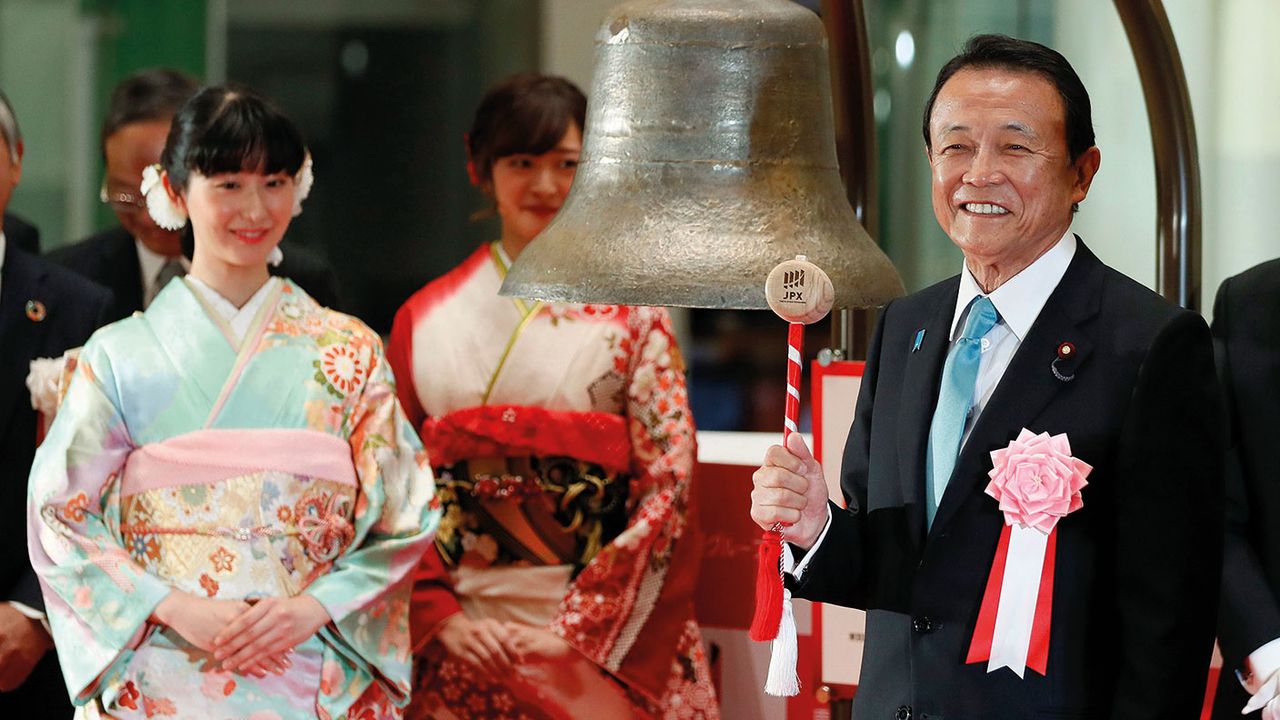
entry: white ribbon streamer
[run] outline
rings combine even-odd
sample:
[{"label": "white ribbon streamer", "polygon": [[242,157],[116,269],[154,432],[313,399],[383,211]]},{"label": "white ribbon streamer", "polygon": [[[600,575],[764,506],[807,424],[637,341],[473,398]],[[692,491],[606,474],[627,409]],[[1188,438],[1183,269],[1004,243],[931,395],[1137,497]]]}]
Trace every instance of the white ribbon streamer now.
[{"label": "white ribbon streamer", "polygon": [[987,669],[989,673],[1004,667],[1011,669],[1020,678],[1024,677],[1047,547],[1048,535],[1034,528],[1013,524],[1011,531],[992,640],[991,653]]}]

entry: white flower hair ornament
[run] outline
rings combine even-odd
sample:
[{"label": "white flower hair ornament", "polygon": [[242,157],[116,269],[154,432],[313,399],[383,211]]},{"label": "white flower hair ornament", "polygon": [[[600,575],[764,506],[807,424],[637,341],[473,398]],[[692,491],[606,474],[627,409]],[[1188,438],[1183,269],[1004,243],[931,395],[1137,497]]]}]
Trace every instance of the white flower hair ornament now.
[{"label": "white flower hair ornament", "polygon": [[297,217],[302,213],[302,203],[310,194],[314,181],[312,154],[307,150],[303,163],[295,177],[295,192],[292,216]]},{"label": "white flower hair ornament", "polygon": [[155,223],[160,227],[167,230],[179,230],[187,224],[187,215],[174,204],[165,189],[161,174],[163,168],[158,164],[153,164],[143,169],[142,180],[140,190],[146,201],[148,211]]},{"label": "white flower hair ornament", "polygon": [[[311,153],[307,150],[303,163],[295,177],[295,192],[292,213],[292,218],[301,215],[303,202],[308,197],[314,183],[313,162]],[[278,245],[268,254],[267,263],[274,267],[279,267],[284,258],[282,251]]]}]

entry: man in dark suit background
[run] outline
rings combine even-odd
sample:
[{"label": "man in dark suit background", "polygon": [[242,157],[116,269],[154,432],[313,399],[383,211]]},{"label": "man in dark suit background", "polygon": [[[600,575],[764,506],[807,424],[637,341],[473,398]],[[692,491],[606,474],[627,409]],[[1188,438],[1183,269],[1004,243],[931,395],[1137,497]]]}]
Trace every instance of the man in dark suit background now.
[{"label": "man in dark suit background", "polygon": [[[1074,207],[1085,198],[1100,163],[1086,90],[1065,58],[1045,46],[998,36],[977,36],[941,70],[924,114],[924,138],[933,177],[933,206],[940,225],[965,256],[961,275],[886,305],[875,333],[843,461],[842,486],[848,510],[829,504],[821,470],[798,435],[770,452],[754,479],[752,518],[764,528],[786,523],[785,537],[802,559],[789,583],[798,597],[867,609],[866,647],[853,716],[859,720],[1108,718],[1176,720],[1198,718],[1211,653],[1221,559],[1221,413],[1208,328],[1198,314],[1182,310],[1100,262],[1069,228]],[[987,490],[995,451],[1009,447],[1024,430],[1066,436],[1072,457],[1092,465],[1079,507],[1059,518],[1052,535],[1012,523]],[[1056,465],[1043,447],[1015,463],[1016,491],[1035,497],[1074,464]],[[1030,586],[1021,633],[1003,595],[1021,584]],[[1034,618],[1045,620],[1043,676],[1029,660]],[[1041,549],[1034,562],[1014,561],[1014,540],[1037,538]],[[999,646],[1020,660],[1007,668],[984,660]],[[1052,586],[1036,595],[1051,562]],[[1002,594],[983,611],[988,589]],[[1007,571],[1002,579],[991,576],[997,562]]]},{"label": "man in dark suit background", "polygon": [[1226,478],[1226,531],[1219,638],[1224,664],[1214,703],[1214,720],[1241,717],[1241,710],[1253,695],[1250,717],[1280,718],[1280,592],[1280,455],[1275,451],[1280,437],[1280,260],[1271,260],[1224,281],[1218,290],[1214,310],[1213,335],[1230,430]]},{"label": "man in dark suit background", "polygon": [[0,94],[0,133],[4,133],[6,138],[3,158],[0,162],[0,214],[0,226],[6,234],[8,241],[31,253],[39,253],[39,234],[38,229],[18,217],[3,211],[13,190],[20,181],[24,146],[18,131],[18,125],[7,98]]},{"label": "man in dark suit background", "polygon": [[[190,229],[171,231],[158,227],[150,216],[139,188],[143,169],[159,162],[173,117],[199,86],[194,78],[173,69],[156,68],[134,73],[114,88],[99,137],[107,172],[99,195],[102,201],[110,204],[120,224],[74,244],[48,253],[51,259],[111,289],[116,298],[115,320],[144,309],[170,279],[185,274],[190,265]],[[336,308],[340,305],[335,274],[319,257],[303,248],[286,242],[281,247],[285,260],[277,267],[270,268],[272,274],[290,277],[323,305]]]},{"label": "man in dark suit background", "polygon": [[18,216],[5,212],[0,219],[0,227],[4,228],[8,240],[15,243],[17,247],[29,253],[40,254],[39,229]]},{"label": "man in dark suit background", "polygon": [[[70,718],[72,710],[50,636],[43,624],[43,598],[28,558],[25,529],[27,480],[37,443],[37,417],[25,384],[32,359],[61,356],[67,349],[83,345],[95,328],[104,323],[110,307],[110,292],[24,250],[8,239],[9,215],[4,215],[0,230],[0,368],[0,717]],[[0,93],[0,214],[4,211],[20,178],[21,136],[13,111],[4,95]]]}]

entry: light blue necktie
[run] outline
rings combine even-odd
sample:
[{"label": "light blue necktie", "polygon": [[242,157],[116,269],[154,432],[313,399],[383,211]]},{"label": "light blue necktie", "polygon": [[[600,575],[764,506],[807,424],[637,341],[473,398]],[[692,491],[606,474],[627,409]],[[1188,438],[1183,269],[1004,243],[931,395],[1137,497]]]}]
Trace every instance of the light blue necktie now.
[{"label": "light blue necktie", "polygon": [[999,322],[999,315],[988,296],[979,296],[971,303],[962,335],[950,349],[944,365],[938,402],[931,422],[926,463],[926,515],[927,527],[931,527],[940,502],[955,465],[967,418],[972,407],[982,348],[982,338]]}]

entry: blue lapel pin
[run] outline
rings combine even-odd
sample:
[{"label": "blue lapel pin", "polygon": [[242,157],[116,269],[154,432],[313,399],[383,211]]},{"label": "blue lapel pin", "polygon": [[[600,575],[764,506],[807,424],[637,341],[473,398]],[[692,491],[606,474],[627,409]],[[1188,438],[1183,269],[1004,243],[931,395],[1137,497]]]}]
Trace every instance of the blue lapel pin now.
[{"label": "blue lapel pin", "polygon": [[916,334],[914,340],[911,351],[913,353],[917,351],[921,348],[922,342],[925,335],[925,329],[920,329]]}]

